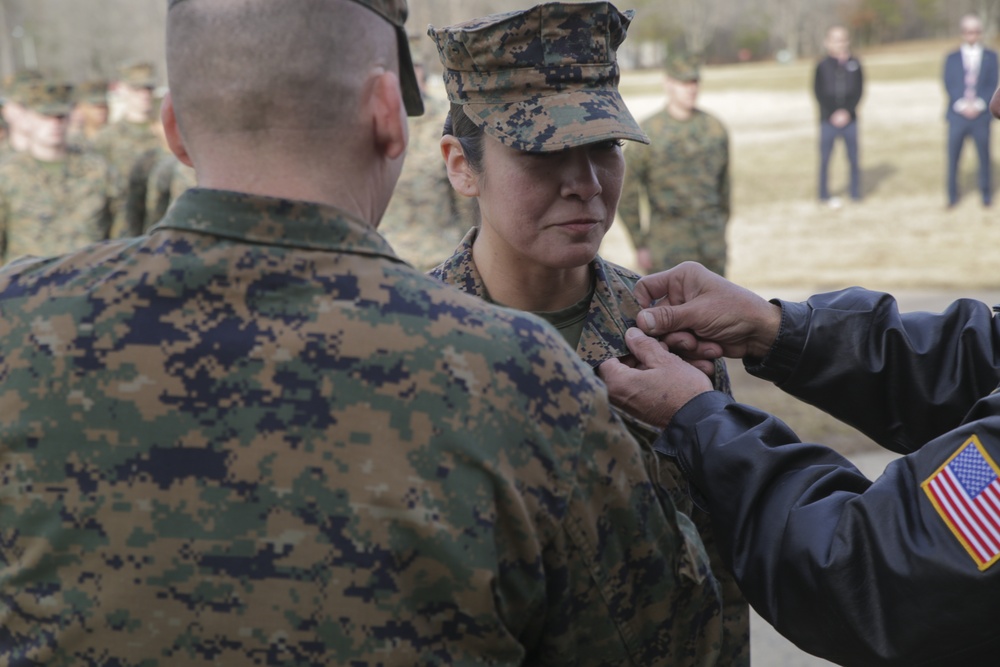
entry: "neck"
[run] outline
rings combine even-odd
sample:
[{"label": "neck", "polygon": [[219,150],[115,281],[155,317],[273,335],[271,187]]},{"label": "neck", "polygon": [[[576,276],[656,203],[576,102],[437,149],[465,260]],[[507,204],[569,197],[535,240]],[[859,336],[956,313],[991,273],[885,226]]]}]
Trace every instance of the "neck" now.
[{"label": "neck", "polygon": [[672,101],[669,101],[666,108],[670,116],[676,120],[683,121],[689,120],[693,115],[695,109],[684,106],[680,106]]},{"label": "neck", "polygon": [[531,312],[551,312],[568,308],[587,296],[591,285],[589,264],[568,268],[554,268],[539,265],[521,256],[514,256],[504,244],[485,233],[485,227],[480,230],[473,247],[473,259],[493,301],[508,307]]},{"label": "neck", "polygon": [[199,187],[233,191],[264,196],[317,203],[333,206],[375,227],[386,208],[398,171],[389,165],[357,157],[348,164],[329,151],[322,155],[270,151],[259,144],[245,149],[204,146],[192,157]]}]

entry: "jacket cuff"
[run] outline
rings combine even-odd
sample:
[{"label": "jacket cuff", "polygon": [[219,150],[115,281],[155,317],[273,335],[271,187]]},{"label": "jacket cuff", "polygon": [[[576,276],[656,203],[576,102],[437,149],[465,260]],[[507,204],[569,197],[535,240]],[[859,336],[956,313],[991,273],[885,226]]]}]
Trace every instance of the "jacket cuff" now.
[{"label": "jacket cuff", "polygon": [[703,419],[711,415],[724,410],[726,406],[735,402],[733,397],[719,391],[711,391],[699,395],[689,401],[677,411],[669,423],[654,444],[654,449],[662,454],[677,458],[680,444],[694,441],[685,435]]},{"label": "jacket cuff", "polygon": [[763,358],[748,357],[744,359],[744,366],[748,373],[762,379],[779,384],[790,376],[797,366],[806,344],[813,308],[806,302],[789,302],[773,298],[770,302],[780,306],[782,310],[779,332],[771,348]]}]

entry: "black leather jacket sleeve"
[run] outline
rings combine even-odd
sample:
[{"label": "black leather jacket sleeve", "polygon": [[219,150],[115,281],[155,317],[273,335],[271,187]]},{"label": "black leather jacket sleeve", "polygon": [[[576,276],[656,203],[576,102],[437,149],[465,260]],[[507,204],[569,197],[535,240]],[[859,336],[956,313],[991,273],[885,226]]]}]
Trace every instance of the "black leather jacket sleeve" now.
[{"label": "black leather jacket sleeve", "polygon": [[900,312],[891,295],[854,288],[815,296],[802,304],[782,302],[782,323],[776,343],[765,359],[745,364],[750,373],[773,382],[788,393],[823,410],[858,429],[887,449],[901,453],[914,452],[929,440],[956,427],[980,398],[994,390],[1000,382],[1000,335],[989,306],[974,300],[958,300],[942,314]]},{"label": "black leather jacket sleeve", "polygon": [[1000,563],[980,568],[920,486],[974,435],[990,458],[1000,461],[1000,394],[990,394],[1000,381],[996,325],[987,306],[969,301],[958,302],[943,314],[900,314],[889,296],[854,289],[813,298],[804,304],[783,304],[783,326],[773,350],[750,370],[861,429],[877,441],[910,454],[890,464],[883,475],[872,483],[842,456],[820,445],[804,444],[780,420],[716,392],[699,396],[679,411],[658,442],[661,451],[676,457],[710,509],[721,549],[748,600],[768,622],[804,650],[844,665],[996,665],[1000,642],[996,612],[1000,610]]}]

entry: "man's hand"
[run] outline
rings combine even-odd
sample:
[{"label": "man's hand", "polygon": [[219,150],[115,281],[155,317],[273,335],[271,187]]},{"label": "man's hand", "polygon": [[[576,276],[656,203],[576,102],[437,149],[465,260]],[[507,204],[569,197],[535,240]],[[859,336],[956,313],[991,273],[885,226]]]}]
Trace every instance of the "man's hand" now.
[{"label": "man's hand", "polygon": [[704,373],[668,351],[662,343],[645,335],[637,329],[631,327],[626,334],[626,341],[635,361],[635,366],[631,367],[616,359],[607,360],[598,367],[599,374],[607,386],[612,403],[628,413],[652,425],[662,428],[666,426],[678,410],[695,396],[712,390],[712,383]]},{"label": "man's hand", "polygon": [[647,334],[660,337],[673,352],[690,359],[712,359],[724,356],[736,358],[765,356],[773,344],[780,327],[781,309],[748,290],[726,280],[697,263],[685,262],[667,271],[644,277],[637,283],[634,293],[640,304],[650,306],[638,314],[637,324]]},{"label": "man's hand", "polygon": [[831,114],[830,119],[830,123],[837,128],[842,128],[847,126],[851,121],[851,117],[850,112],[845,109],[838,109]]},{"label": "man's hand", "polygon": [[962,109],[961,114],[966,118],[970,120],[974,120],[981,115],[981,110],[977,108],[970,105]]}]

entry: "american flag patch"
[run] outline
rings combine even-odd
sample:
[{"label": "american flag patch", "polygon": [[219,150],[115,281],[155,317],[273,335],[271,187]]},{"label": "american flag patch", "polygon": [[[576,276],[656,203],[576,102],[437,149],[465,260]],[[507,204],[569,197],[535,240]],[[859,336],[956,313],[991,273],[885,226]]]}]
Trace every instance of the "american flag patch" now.
[{"label": "american flag patch", "polygon": [[980,570],[985,570],[1000,559],[1000,475],[1000,470],[985,450],[977,436],[973,435],[940,468],[921,484],[937,511],[963,546],[973,558]]}]

